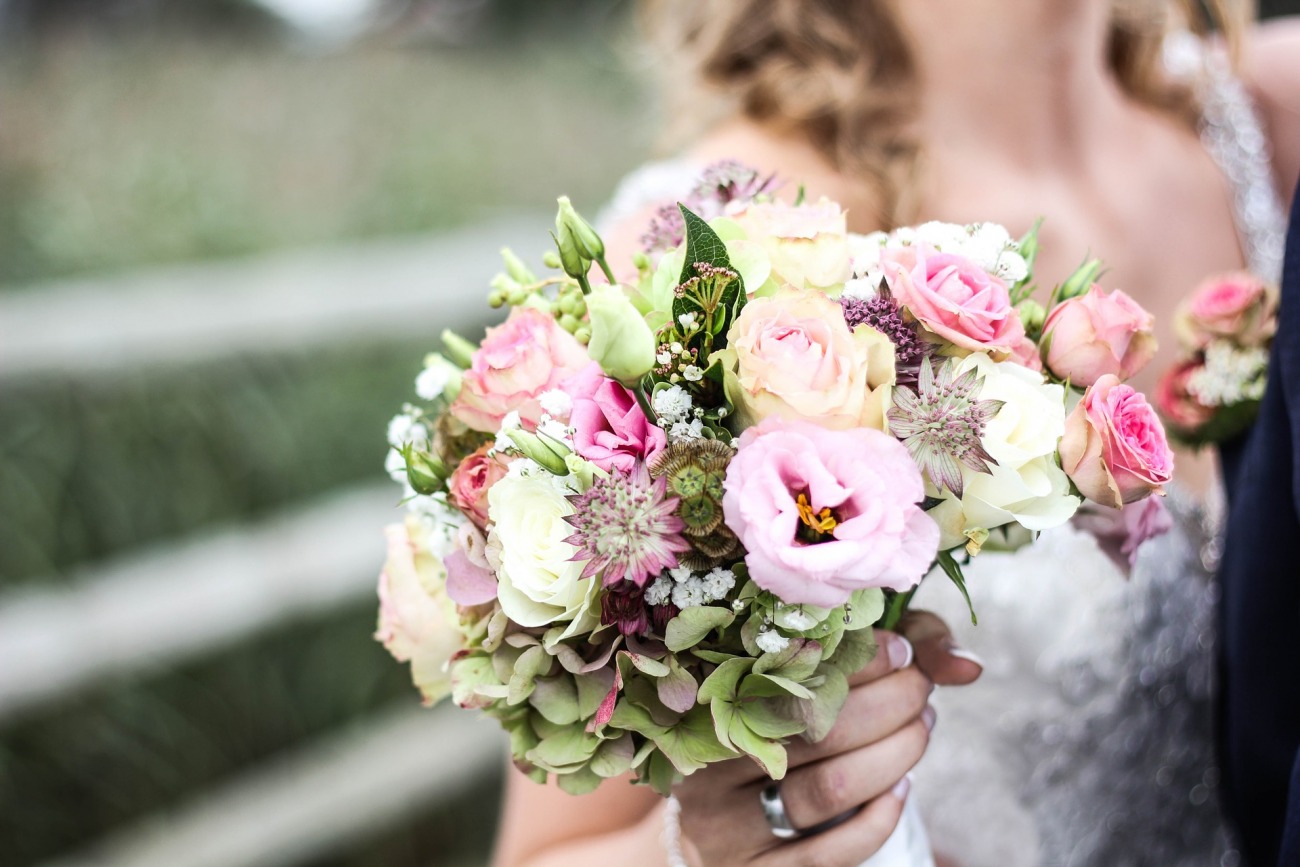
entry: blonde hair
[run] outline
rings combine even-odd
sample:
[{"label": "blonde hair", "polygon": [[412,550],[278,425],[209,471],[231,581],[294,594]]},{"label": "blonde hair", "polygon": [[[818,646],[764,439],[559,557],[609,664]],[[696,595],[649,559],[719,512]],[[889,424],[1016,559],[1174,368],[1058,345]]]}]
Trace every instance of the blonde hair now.
[{"label": "blonde hair", "polygon": [[[915,172],[919,147],[906,133],[917,91],[910,43],[886,2],[878,0],[642,0],[643,22],[656,46],[670,94],[683,100],[674,116],[699,118],[701,89],[726,98],[730,110],[762,124],[804,137],[839,171],[866,184],[879,209],[879,222],[886,227],[906,221],[911,204],[905,196]],[[1112,0],[1108,60],[1121,86],[1135,99],[1194,121],[1197,112],[1189,92],[1171,84],[1161,72],[1161,48],[1165,34],[1178,26],[1203,35],[1217,30],[1235,62],[1240,56],[1245,31],[1254,17],[1254,0]]]}]

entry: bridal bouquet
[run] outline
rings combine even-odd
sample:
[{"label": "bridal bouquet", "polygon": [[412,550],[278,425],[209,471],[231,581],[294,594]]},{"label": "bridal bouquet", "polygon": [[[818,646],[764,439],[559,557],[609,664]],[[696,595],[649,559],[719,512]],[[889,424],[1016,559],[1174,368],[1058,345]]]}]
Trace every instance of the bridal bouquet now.
[{"label": "bridal bouquet", "polygon": [[388,530],[389,558],[381,576],[378,638],[411,672],[429,704],[449,693],[460,706],[485,710],[506,728],[519,769],[577,794],[627,772],[666,794],[675,780],[713,762],[748,755],[775,779],[785,773],[787,738],[825,736],[847,696],[847,678],[875,654],[872,625],[896,622],[921,579],[936,564],[964,591],[961,563],[988,545],[1013,545],[1070,519],[1085,499],[1116,509],[1160,491],[1173,469],[1162,427],[1141,394],[1122,382],[1151,357],[1151,317],[1125,295],[1093,286],[1099,263],[1087,263],[1042,306],[1031,298],[1036,235],[1015,242],[1000,226],[934,224],[865,236],[847,233],[844,212],[832,201],[778,200],[768,180],[733,163],[712,168],[688,200],[658,213],[631,263],[610,263],[600,235],[561,198],[547,276],[539,276],[508,251],[488,301],[510,312],[478,345],[445,333],[445,353],[427,356],[412,403],[390,423],[390,471],[408,490],[408,518]]},{"label": "bridal bouquet", "polygon": [[1254,420],[1264,393],[1269,349],[1276,327],[1278,293],[1247,272],[1235,272],[1212,278],[1201,285],[1179,310],[1174,324],[1185,356],[1162,376],[1155,396],[1161,413],[1169,423],[1175,437],[1193,446],[1225,441],[1244,431]]}]

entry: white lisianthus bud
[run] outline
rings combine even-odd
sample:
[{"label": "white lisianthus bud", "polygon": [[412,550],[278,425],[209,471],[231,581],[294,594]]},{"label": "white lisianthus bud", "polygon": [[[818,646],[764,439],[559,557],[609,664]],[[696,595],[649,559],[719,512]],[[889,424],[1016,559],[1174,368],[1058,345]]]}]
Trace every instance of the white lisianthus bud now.
[{"label": "white lisianthus bud", "polygon": [[641,314],[617,285],[594,287],[587,300],[591,334],[587,349],[591,358],[599,363],[605,374],[631,388],[656,365],[656,345],[654,335]]}]

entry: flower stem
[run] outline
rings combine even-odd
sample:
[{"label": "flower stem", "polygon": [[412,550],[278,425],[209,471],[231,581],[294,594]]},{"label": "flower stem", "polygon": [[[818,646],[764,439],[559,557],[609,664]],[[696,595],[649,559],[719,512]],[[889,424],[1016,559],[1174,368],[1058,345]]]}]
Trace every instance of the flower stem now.
[{"label": "flower stem", "polygon": [[908,610],[912,598],[916,592],[916,588],[904,592],[891,594],[888,600],[885,613],[877,624],[877,628],[888,630],[894,630]]}]

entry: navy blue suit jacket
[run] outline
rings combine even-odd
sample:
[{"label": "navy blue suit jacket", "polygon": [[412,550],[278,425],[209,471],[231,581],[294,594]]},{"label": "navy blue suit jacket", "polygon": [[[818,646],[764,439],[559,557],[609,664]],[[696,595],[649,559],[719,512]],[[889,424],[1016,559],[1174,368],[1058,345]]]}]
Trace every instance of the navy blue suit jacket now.
[{"label": "navy blue suit jacket", "polygon": [[1229,500],[1226,545],[1221,569],[1220,650],[1221,654],[1220,747],[1226,809],[1238,832],[1249,867],[1300,867],[1300,660],[1300,477],[1300,192],[1291,215],[1284,269],[1279,329],[1272,348],[1268,384],[1258,420],[1249,433],[1222,450]]}]

